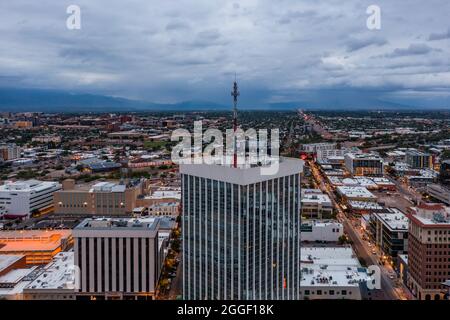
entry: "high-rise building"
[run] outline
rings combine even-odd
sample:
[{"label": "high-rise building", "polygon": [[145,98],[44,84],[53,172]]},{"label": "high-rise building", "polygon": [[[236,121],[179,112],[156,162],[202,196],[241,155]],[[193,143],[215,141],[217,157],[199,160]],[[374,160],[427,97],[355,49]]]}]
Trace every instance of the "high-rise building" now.
[{"label": "high-rise building", "polygon": [[409,210],[409,216],[410,220],[409,225],[408,250],[408,278],[407,282],[409,287],[418,299],[423,300],[437,300],[442,298],[445,286],[442,284],[450,278],[450,208],[440,204],[431,204],[423,203]]},{"label": "high-rise building", "polygon": [[164,259],[167,246],[167,237],[160,237],[160,218],[132,219],[94,218],[96,219],[86,219],[73,230],[75,259],[75,264],[80,268],[81,278],[79,295],[99,299],[153,299]]},{"label": "high-rise building", "polygon": [[183,262],[183,295],[185,299],[299,299],[300,270],[300,175],[303,165],[302,161],[296,159],[280,158],[278,173],[271,175],[262,175],[259,167],[237,167],[201,164],[180,164],[182,180],[182,206]]},{"label": "high-rise building", "polygon": [[8,182],[0,187],[0,206],[4,206],[6,210],[5,216],[8,218],[25,218],[35,213],[46,213],[53,209],[53,197],[55,192],[61,189],[61,184],[54,182],[31,180],[26,181]]},{"label": "high-rise building", "polygon": [[408,150],[406,153],[406,162],[411,168],[418,169],[433,168],[433,159],[432,155],[428,153],[424,153],[416,150]]}]

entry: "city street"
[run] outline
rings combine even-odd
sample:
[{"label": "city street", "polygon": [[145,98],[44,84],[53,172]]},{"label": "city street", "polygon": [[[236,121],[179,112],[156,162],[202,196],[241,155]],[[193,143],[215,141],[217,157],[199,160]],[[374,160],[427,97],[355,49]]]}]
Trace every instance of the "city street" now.
[{"label": "city street", "polygon": [[396,280],[396,275],[392,279],[388,278],[391,274],[391,278],[395,273],[390,266],[382,265],[380,264],[382,253],[377,249],[375,249],[376,254],[371,253],[374,247],[376,246],[372,245],[372,250],[369,246],[362,238],[362,234],[357,231],[359,223],[352,220],[344,213],[333,192],[330,185],[326,181],[313,161],[308,161],[309,165],[316,182],[320,186],[321,190],[327,193],[332,201],[335,209],[337,212],[337,220],[343,224],[345,233],[346,233],[352,242],[355,253],[361,260],[365,262],[367,266],[376,265],[380,267],[381,273],[381,288],[384,290],[373,290],[371,294],[371,298],[374,299],[406,300],[411,297],[407,289],[395,284]]}]

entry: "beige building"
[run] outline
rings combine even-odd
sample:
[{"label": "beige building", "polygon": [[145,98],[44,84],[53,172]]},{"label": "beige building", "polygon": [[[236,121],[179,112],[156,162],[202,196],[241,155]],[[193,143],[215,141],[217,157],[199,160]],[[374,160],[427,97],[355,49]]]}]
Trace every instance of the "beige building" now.
[{"label": "beige building", "polygon": [[120,184],[108,182],[101,182],[91,186],[77,187],[71,180],[63,182],[63,190],[54,194],[54,206],[56,214],[64,214],[71,215],[75,214],[84,215],[124,215],[131,214],[136,206],[136,200],[144,191],[144,180],[133,181],[126,184]]},{"label": "beige building", "polygon": [[159,202],[161,203],[156,203],[148,207],[149,216],[150,215],[154,215],[158,216],[162,215],[167,216],[178,216],[180,213],[180,203],[178,202]]}]

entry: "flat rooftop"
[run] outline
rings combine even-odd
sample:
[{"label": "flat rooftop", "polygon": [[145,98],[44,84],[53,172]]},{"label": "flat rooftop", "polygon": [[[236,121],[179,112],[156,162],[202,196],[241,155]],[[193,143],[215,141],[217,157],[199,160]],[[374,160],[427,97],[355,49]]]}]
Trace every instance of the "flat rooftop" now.
[{"label": "flat rooftop", "polygon": [[99,217],[97,218],[88,218],[82,221],[79,225],[75,227],[75,230],[146,230],[156,230],[159,222],[159,218],[113,218]]},{"label": "flat rooftop", "polygon": [[180,164],[180,173],[183,174],[220,181],[241,185],[246,185],[265,181],[290,175],[300,174],[303,170],[304,161],[294,158],[290,158],[280,157],[278,162],[274,161],[270,162],[266,165],[255,166],[249,165],[242,165],[236,168],[229,165],[211,164]]},{"label": "flat rooftop", "polygon": [[60,185],[56,182],[46,181],[31,180],[28,180],[24,181],[18,181],[14,182],[8,181],[3,185],[0,186],[0,192],[4,191],[9,192],[13,191],[16,192],[27,192],[34,191],[39,192],[51,187],[54,187]]},{"label": "flat rooftop", "polygon": [[24,230],[14,231],[4,230],[0,232],[0,253],[15,252],[38,251],[52,251],[61,246],[61,240],[70,237],[72,232],[71,230]]},{"label": "flat rooftop", "polygon": [[68,252],[61,252],[54,256],[52,262],[51,262],[45,266],[43,272],[33,281],[26,286],[24,290],[49,290],[74,289],[75,282],[74,255],[74,251]]},{"label": "flat rooftop", "polygon": [[350,198],[364,198],[377,199],[377,197],[364,187],[358,186],[338,186],[337,189],[338,192],[343,195]]},{"label": "flat rooftop", "polygon": [[407,232],[408,230],[409,220],[407,216],[403,213],[401,212],[396,212],[394,213],[374,213],[374,216],[378,217],[379,220],[387,227],[391,230],[394,231],[403,231]]},{"label": "flat rooftop", "polygon": [[18,261],[24,257],[23,255],[0,255],[0,273],[4,270]]},{"label": "flat rooftop", "polygon": [[383,206],[382,206],[376,202],[358,201],[349,201],[348,203],[350,207],[354,209],[367,210],[382,210],[383,208]]},{"label": "flat rooftop", "polygon": [[308,287],[314,286],[321,287],[359,287],[360,283],[370,279],[365,268],[361,267],[360,263],[354,254],[352,248],[346,247],[301,247],[301,265],[302,273],[301,286]]}]

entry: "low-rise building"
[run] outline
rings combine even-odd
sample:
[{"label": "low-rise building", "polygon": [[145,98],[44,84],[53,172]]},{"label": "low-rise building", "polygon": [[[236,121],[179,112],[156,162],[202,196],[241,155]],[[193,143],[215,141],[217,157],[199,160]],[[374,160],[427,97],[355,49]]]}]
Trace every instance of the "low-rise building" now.
[{"label": "low-rise building", "polygon": [[49,263],[57,253],[70,249],[73,244],[72,234],[71,230],[2,230],[0,233],[0,255],[4,254],[21,255],[25,255],[27,265],[37,265]]},{"label": "low-rise building", "polygon": [[126,184],[115,183],[111,182],[103,182],[97,183],[91,186],[89,185],[77,186],[70,184],[62,190],[55,193],[54,204],[56,214],[71,215],[117,215],[131,215],[137,203],[137,199],[143,192],[143,180],[133,180]]},{"label": "low-rise building", "polygon": [[39,136],[35,136],[32,138],[32,142],[43,143],[51,143],[49,142],[56,143],[56,144],[61,142],[61,138],[60,136],[52,135],[43,135]]},{"label": "low-rise building", "polygon": [[333,213],[333,205],[328,195],[324,194],[318,189],[303,189],[301,192],[301,212],[302,216],[311,219],[319,219],[328,218],[332,217]]},{"label": "low-rise building", "polygon": [[26,300],[75,300],[77,291],[76,290],[79,285],[79,279],[80,275],[78,269],[74,263],[74,254],[73,250],[68,252],[61,252],[54,256],[52,261],[41,270],[38,276],[23,289],[23,298]]},{"label": "low-rise building", "polygon": [[33,214],[42,214],[51,212],[53,209],[53,204],[54,194],[61,189],[61,184],[54,182],[31,180],[26,181],[8,182],[1,186],[0,187],[0,206],[4,206],[7,212],[3,215],[7,218],[25,218],[29,217]]},{"label": "low-rise building", "polygon": [[350,201],[358,201],[375,202],[377,201],[377,197],[364,187],[358,187],[360,186],[355,187],[351,186],[338,186],[336,189],[338,196],[340,196],[344,201],[348,203]]},{"label": "low-rise building", "polygon": [[333,220],[326,221],[316,220],[307,220],[302,222],[300,232],[301,230],[301,238],[300,236],[302,242],[338,242],[339,238],[343,235],[343,225],[337,221]]},{"label": "low-rise building", "polygon": [[426,188],[427,193],[432,197],[448,205],[450,205],[450,189],[442,185],[438,184],[428,184]]},{"label": "low-rise building", "polygon": [[180,213],[180,203],[178,202],[160,202],[153,204],[148,207],[148,213],[149,215],[164,216],[178,216]]},{"label": "low-rise building", "polygon": [[327,299],[340,299],[361,300],[367,296],[367,281],[371,281],[370,277],[367,273],[366,269],[362,267],[350,247],[302,247],[301,252],[301,271],[300,298],[304,300]]}]

